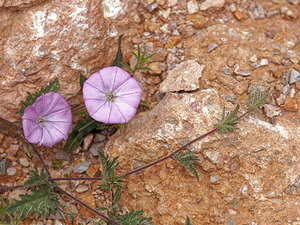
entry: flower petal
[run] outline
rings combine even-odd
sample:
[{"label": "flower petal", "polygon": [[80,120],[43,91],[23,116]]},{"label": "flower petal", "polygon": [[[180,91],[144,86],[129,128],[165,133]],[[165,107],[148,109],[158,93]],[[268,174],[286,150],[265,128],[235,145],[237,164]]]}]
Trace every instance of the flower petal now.
[{"label": "flower petal", "polygon": [[[142,91],[138,83],[134,78],[128,80],[115,90],[115,91],[117,94],[117,96],[127,95],[133,93],[142,93]],[[138,101],[140,100],[139,98]]]},{"label": "flower petal", "polygon": [[84,100],[98,99],[99,100],[105,100],[106,96],[106,94],[105,93],[101,91],[93,85],[87,82],[86,82],[83,87],[83,92]]},{"label": "flower petal", "polygon": [[[90,113],[89,109],[88,111],[89,113],[92,118],[100,122],[106,123],[110,123],[111,111],[112,104],[108,102],[104,102],[104,104],[100,105],[98,103],[98,108],[93,108],[93,113]],[[89,104],[93,102],[92,100],[87,102],[89,103]],[[87,108],[88,110],[88,105]]]},{"label": "flower petal", "polygon": [[83,90],[87,88],[91,88],[89,87],[92,86],[97,89],[97,90],[101,92],[106,93],[107,90],[103,83],[101,76],[99,72],[99,71],[95,73],[90,76],[85,82],[83,86]]},{"label": "flower petal", "polygon": [[51,147],[56,143],[61,140],[62,140],[62,138],[56,142],[55,141],[57,140],[53,140],[52,135],[49,133],[53,132],[53,128],[45,127],[41,127],[42,131],[42,134],[41,139],[39,143],[39,146],[44,145],[42,146]]},{"label": "flower petal", "polygon": [[138,106],[140,101],[137,101],[137,99],[140,99],[141,95],[141,93],[131,93],[133,94],[128,94],[119,96],[117,99],[116,103],[119,104],[119,102],[121,102],[125,103],[130,106],[136,109]]},{"label": "flower petal", "polygon": [[35,144],[39,142],[41,138],[41,128],[38,126],[39,125],[31,120],[27,119],[23,119],[22,122],[24,134],[25,137],[28,142]]},{"label": "flower petal", "polygon": [[[136,108],[129,105],[124,102],[119,101],[114,103],[115,106],[111,112],[111,117],[116,117],[109,120],[115,122],[109,122],[112,123],[124,123],[129,121],[135,115],[137,110]],[[116,119],[115,118],[117,118],[121,117],[121,115],[123,119],[124,118],[122,122],[117,122]]]}]

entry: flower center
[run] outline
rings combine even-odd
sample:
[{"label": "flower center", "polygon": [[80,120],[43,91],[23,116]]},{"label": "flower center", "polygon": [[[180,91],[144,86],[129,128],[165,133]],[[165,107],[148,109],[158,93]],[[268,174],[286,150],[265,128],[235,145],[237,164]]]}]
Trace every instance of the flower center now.
[{"label": "flower center", "polygon": [[115,101],[115,100],[117,96],[114,95],[116,94],[109,92],[107,93],[106,94],[106,99],[108,102],[112,102]]},{"label": "flower center", "polygon": [[39,124],[37,125],[44,126],[45,124],[45,118],[41,116],[39,116],[36,122]]}]

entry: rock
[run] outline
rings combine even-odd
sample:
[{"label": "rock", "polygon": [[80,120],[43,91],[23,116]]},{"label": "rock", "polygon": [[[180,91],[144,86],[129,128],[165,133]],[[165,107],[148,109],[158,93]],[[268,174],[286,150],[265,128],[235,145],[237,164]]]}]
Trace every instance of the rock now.
[{"label": "rock", "polygon": [[298,82],[296,83],[300,83],[300,72],[294,69],[291,69],[289,77],[289,84],[292,84]]},{"label": "rock", "polygon": [[78,185],[77,189],[76,187],[76,192],[81,193],[87,192],[89,189],[89,187],[88,186],[84,184],[79,184],[81,185]]},{"label": "rock", "polygon": [[7,169],[7,175],[12,176],[16,174],[17,170],[16,168],[12,167],[11,167]]},{"label": "rock", "polygon": [[161,74],[161,72],[158,62],[151,62],[148,67],[154,71],[149,73],[153,74]]},{"label": "rock", "polygon": [[27,191],[26,190],[16,189],[18,190],[14,190],[10,192],[9,197],[10,200],[15,200],[19,201],[22,199],[18,196],[22,195],[27,194]]},{"label": "rock", "polygon": [[289,84],[285,85],[282,89],[282,93],[286,96],[290,94],[290,85]]},{"label": "rock", "polygon": [[8,155],[11,156],[15,157],[16,156],[19,149],[19,145],[15,144],[12,144],[10,147],[10,149]]},{"label": "rock", "polygon": [[0,163],[0,173],[1,175],[5,175],[6,173],[6,171],[10,163],[8,159],[5,158],[1,160]]},{"label": "rock", "polygon": [[22,166],[27,167],[30,165],[29,160],[28,162],[27,158],[20,158],[19,161]]},{"label": "rock", "polygon": [[59,160],[68,161],[72,161],[73,159],[72,155],[70,153],[63,151],[57,151],[55,154],[55,159]]},{"label": "rock", "polygon": [[106,135],[104,135],[97,133],[96,135],[95,133],[94,142],[94,143],[98,143],[102,142],[106,139]]},{"label": "rock", "polygon": [[[201,175],[201,183],[192,177],[190,172],[175,161],[170,159],[124,179],[124,183],[128,191],[122,195],[121,207],[125,206],[129,208],[137,205],[144,210],[146,215],[153,218],[153,224],[169,224],[184,223],[187,214],[192,220],[193,224],[225,223],[229,205],[234,199],[240,201],[234,210],[238,212],[234,217],[234,223],[239,224],[255,222],[261,224],[275,224],[277,220],[282,222],[286,215],[291,215],[291,220],[296,220],[298,213],[294,206],[299,199],[292,198],[288,195],[280,195],[281,201],[273,201],[260,197],[269,192],[281,193],[293,183],[299,172],[300,155],[296,154],[300,141],[299,121],[288,113],[276,118],[276,125],[264,121],[258,116],[251,114],[238,122],[239,129],[229,134],[227,138],[234,138],[235,142],[231,145],[223,145],[221,140],[225,137],[216,134],[210,135],[200,141],[193,143],[190,147],[199,161],[195,167]],[[185,143],[211,130],[216,120],[221,118],[222,110],[225,105],[227,111],[234,109],[235,105],[225,100],[222,92],[220,96],[215,90],[206,89],[185,93],[167,93],[161,101],[151,110],[136,115],[132,120],[128,122],[124,130],[113,135],[106,146],[105,153],[109,154],[111,158],[118,156],[119,167],[117,171],[121,174],[151,163],[173,152]],[[219,151],[218,163],[216,165],[205,159],[207,157],[205,152]],[[207,209],[214,207],[217,212],[225,212],[223,222],[216,222],[217,217]],[[258,213],[256,209],[268,211],[272,217],[261,216],[257,217]],[[263,85],[250,85],[249,89],[257,88],[266,89]],[[238,115],[247,109],[247,105],[241,104],[241,109]],[[292,164],[286,163],[285,158],[292,158]],[[216,180],[213,176],[218,176],[218,181],[213,184],[209,182]],[[278,216],[278,207],[283,210]],[[187,120],[192,126],[185,126]],[[169,216],[176,213],[176,217]],[[138,179],[139,185],[135,185]]]},{"label": "rock", "polygon": [[[79,199],[90,206],[91,207],[95,209],[96,207],[96,205],[94,195],[89,192],[82,194],[79,195]],[[93,216],[93,213],[92,213],[84,207],[79,207],[79,213],[82,214],[87,215],[91,217]]]},{"label": "rock", "polygon": [[268,65],[269,61],[268,63],[268,59],[264,58],[259,61],[255,62],[251,64],[254,68],[259,68],[259,67]]},{"label": "rock", "polygon": [[226,225],[234,225],[235,224],[233,218],[228,218],[226,221]]},{"label": "rock", "polygon": [[234,69],[234,74],[244,76],[249,76],[251,75],[251,71],[240,68],[241,67],[237,64],[235,64]]},{"label": "rock", "polygon": [[89,150],[90,153],[94,156],[99,156],[99,152],[103,152],[106,142],[102,142],[100,143],[92,144],[92,145]]},{"label": "rock", "polygon": [[225,2],[225,0],[206,0],[200,4],[200,10],[206,10],[213,7],[220,8],[224,6]]},{"label": "rock", "polygon": [[218,49],[218,45],[213,43],[214,44],[210,44],[207,49],[208,54],[209,53],[216,49],[217,47]]},{"label": "rock", "polygon": [[194,28],[199,29],[201,29],[207,26],[207,22],[205,17],[198,14],[190,14],[186,16],[186,20],[189,21],[191,21],[193,24]]},{"label": "rock", "polygon": [[250,12],[249,10],[250,17],[257,19],[263,19],[265,16],[265,11],[263,7],[259,2],[255,1],[256,2],[251,2],[250,7]]},{"label": "rock", "polygon": [[89,168],[90,162],[86,161],[82,162],[81,162],[75,165],[73,169],[73,172],[76,173],[83,173]]},{"label": "rock", "polygon": [[197,1],[195,0],[191,0],[187,2],[187,8],[188,14],[193,14],[198,12],[199,11],[199,7]]},{"label": "rock", "polygon": [[234,12],[234,14],[235,18],[240,21],[241,20],[243,19],[244,15],[241,11],[237,10]]},{"label": "rock", "polygon": [[270,118],[281,115],[281,111],[279,107],[271,104],[265,104],[263,105],[264,109],[264,110],[266,114],[266,116]]},{"label": "rock", "polygon": [[12,121],[21,119],[16,113],[20,107],[20,100],[26,101],[27,91],[34,93],[58,76],[61,86],[60,93],[68,99],[74,96],[80,91],[79,78],[80,72],[88,76],[113,61],[117,47],[117,40],[118,36],[121,32],[118,26],[124,24],[124,21],[118,19],[120,15],[127,15],[133,27],[138,27],[132,15],[138,5],[131,3],[126,4],[122,1],[114,1],[104,0],[100,5],[98,1],[81,1],[67,0],[59,3],[51,1],[41,0],[24,0],[4,1],[0,0],[0,5],[3,3],[0,16],[1,26],[0,42],[2,47],[0,53],[3,57],[0,63],[0,70],[3,75],[0,79],[1,86],[0,87],[0,116]]},{"label": "rock", "polygon": [[298,103],[296,98],[292,97],[286,97],[284,105],[284,107],[287,111],[298,112],[299,110],[299,103]]},{"label": "rock", "polygon": [[219,179],[218,180],[218,176],[210,176],[210,183],[212,184],[216,183]]},{"label": "rock", "polygon": [[86,174],[90,177],[98,177],[100,173],[99,168],[100,170],[100,165],[98,164],[96,165],[91,165],[87,171],[86,170]]},{"label": "rock", "polygon": [[219,152],[217,151],[208,152],[210,151],[206,152],[205,153],[205,154],[209,159],[212,163],[217,164],[219,160]]},{"label": "rock", "polygon": [[168,76],[167,77],[161,84],[159,89],[162,93],[178,91],[182,90],[187,91],[191,91],[195,90],[199,88],[199,84],[198,79],[202,78],[202,72],[204,68],[204,65],[200,65],[194,60],[190,60],[183,62],[178,65],[172,70],[168,72]]},{"label": "rock", "polygon": [[151,83],[155,85],[160,83],[161,82],[161,78],[158,76],[155,76],[151,77]]},{"label": "rock", "polygon": [[94,135],[92,133],[88,134],[84,139],[83,142],[83,146],[82,150],[85,151],[87,151],[91,145],[93,141]]},{"label": "rock", "polygon": [[176,44],[180,41],[182,40],[182,36],[171,36],[168,40],[164,48],[166,49],[173,48],[175,44]]},{"label": "rock", "polygon": [[161,101],[165,95],[165,94],[160,92],[156,92],[154,95],[156,99],[157,103]]}]

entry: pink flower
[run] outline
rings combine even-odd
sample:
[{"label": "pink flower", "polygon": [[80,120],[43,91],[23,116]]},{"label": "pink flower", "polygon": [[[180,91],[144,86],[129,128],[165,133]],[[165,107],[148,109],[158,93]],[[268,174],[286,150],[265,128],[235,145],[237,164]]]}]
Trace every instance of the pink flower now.
[{"label": "pink flower", "polygon": [[39,147],[41,145],[48,147],[51,147],[63,139],[67,139],[67,135],[69,130],[72,123],[72,115],[69,104],[66,101],[61,95],[55,92],[49,92],[37,98],[34,104],[26,108],[22,117],[22,122],[24,134],[25,137],[29,142],[34,144],[39,143]]},{"label": "pink flower", "polygon": [[135,114],[140,101],[142,91],[138,83],[135,79],[130,76],[130,74],[118,67],[107,67],[91,75],[85,82],[83,88],[83,96],[87,110],[90,116],[94,119],[101,122],[106,123],[125,123],[129,121]]}]

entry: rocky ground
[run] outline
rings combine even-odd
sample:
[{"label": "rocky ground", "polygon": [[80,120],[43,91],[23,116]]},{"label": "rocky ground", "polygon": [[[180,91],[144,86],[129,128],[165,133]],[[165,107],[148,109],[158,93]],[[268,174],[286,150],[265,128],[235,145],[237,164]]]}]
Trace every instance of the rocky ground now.
[{"label": "rocky ground", "polygon": [[[53,149],[39,148],[53,176],[62,178],[65,174],[75,177],[93,177],[102,176],[97,151],[104,151],[114,157],[118,155],[120,164],[119,173],[124,173],[154,161],[209,130],[220,116],[224,105],[229,110],[239,103],[243,112],[247,107],[247,96],[253,88],[264,90],[270,87],[269,102],[263,108],[263,114],[249,116],[238,124],[239,129],[226,136],[214,134],[189,147],[200,160],[197,164],[200,180],[198,181],[177,162],[169,160],[125,180],[125,189],[120,204],[122,209],[144,210],[146,216],[153,218],[153,224],[184,224],[186,214],[190,217],[193,225],[204,224],[300,224],[300,192],[298,188],[300,180],[300,157],[299,153],[300,121],[299,105],[300,101],[300,0],[243,1],[237,0],[177,0],[105,1],[101,4],[96,1],[26,1],[0,1],[0,21],[2,21],[0,70],[4,76],[0,76],[1,116],[12,121],[21,120],[14,114],[18,109],[20,100],[26,96],[26,91],[34,91],[58,75],[61,82],[61,92],[74,107],[82,101],[79,84],[79,73],[88,75],[111,63],[116,53],[118,35],[124,34],[122,47],[125,61],[132,65],[136,64],[130,51],[138,46],[150,53],[158,53],[149,65],[155,73],[141,72],[134,74],[143,89],[142,99],[150,103],[149,109],[136,115],[120,132],[114,127],[108,127],[85,138],[83,145],[71,154],[62,152],[63,143],[56,145]],[[35,164],[41,166],[36,157],[12,129],[3,128],[0,137],[0,184],[6,186],[23,184]],[[105,206],[104,196],[98,186],[99,182],[61,181],[61,187],[96,208]],[[25,220],[24,224],[71,224],[60,215],[54,215],[49,218],[36,220],[31,218]],[[93,215],[85,209],[64,197],[61,202],[73,213]],[[25,190],[15,190],[2,195],[15,200]],[[74,122],[80,119],[76,111]],[[24,153],[27,148],[33,158]]]}]

